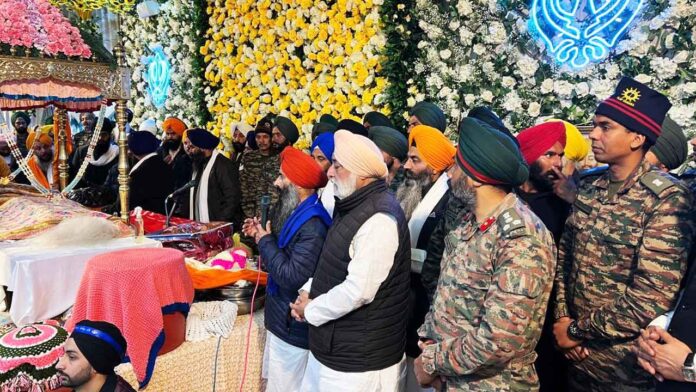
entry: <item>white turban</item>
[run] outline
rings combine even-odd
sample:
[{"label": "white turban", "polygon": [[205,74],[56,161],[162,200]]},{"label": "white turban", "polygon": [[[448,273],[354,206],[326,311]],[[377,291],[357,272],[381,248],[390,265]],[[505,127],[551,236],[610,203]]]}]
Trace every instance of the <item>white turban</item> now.
[{"label": "white turban", "polygon": [[335,148],[333,157],[345,168],[352,173],[360,177],[369,178],[386,178],[388,174],[388,170],[384,162],[382,154],[380,150],[373,141],[366,137],[361,135],[355,134],[345,130],[339,130],[334,134]]}]

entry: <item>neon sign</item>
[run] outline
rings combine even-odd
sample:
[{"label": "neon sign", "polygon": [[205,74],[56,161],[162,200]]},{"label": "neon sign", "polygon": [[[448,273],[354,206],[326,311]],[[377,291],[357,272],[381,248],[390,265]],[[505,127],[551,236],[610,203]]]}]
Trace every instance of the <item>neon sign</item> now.
[{"label": "neon sign", "polygon": [[166,101],[171,81],[171,65],[162,49],[161,45],[154,45],[150,47],[153,55],[144,57],[143,56],[142,61],[145,66],[144,80],[147,82],[147,91],[151,98],[153,105],[157,108],[162,108]]},{"label": "neon sign", "polygon": [[535,32],[544,43],[550,55],[560,64],[567,64],[573,68],[583,68],[591,62],[597,62],[606,58],[633,22],[643,10],[645,1],[641,0],[533,0],[530,14],[530,31]]}]

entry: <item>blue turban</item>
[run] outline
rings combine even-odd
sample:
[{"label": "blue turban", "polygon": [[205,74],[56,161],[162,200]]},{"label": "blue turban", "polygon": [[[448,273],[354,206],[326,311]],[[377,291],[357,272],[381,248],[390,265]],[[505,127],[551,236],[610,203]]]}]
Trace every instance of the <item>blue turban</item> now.
[{"label": "blue turban", "polygon": [[191,143],[196,147],[207,150],[214,150],[218,145],[220,141],[218,137],[206,130],[201,128],[194,128],[187,131],[187,136]]},{"label": "blue turban", "polygon": [[310,149],[310,153],[314,151],[314,149],[318,147],[327,158],[329,160],[331,160],[333,155],[335,145],[334,142],[334,135],[331,131],[326,133],[323,133],[318,136],[317,137],[312,144]]},{"label": "blue turban", "polygon": [[138,156],[143,156],[154,152],[158,149],[160,142],[151,132],[147,131],[135,131],[130,133],[128,137],[128,147],[130,151],[134,154]]}]

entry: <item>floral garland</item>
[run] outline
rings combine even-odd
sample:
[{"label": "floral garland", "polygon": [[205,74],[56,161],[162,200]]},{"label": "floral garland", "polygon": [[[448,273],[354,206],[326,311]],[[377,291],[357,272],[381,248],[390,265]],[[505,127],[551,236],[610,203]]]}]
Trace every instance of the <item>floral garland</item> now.
[{"label": "floral garland", "polygon": [[[51,190],[43,186],[37,179],[27,163],[32,154],[28,154],[26,158],[22,156],[22,154],[14,138],[8,136],[12,134],[12,133],[7,124],[2,124],[0,127],[0,134],[4,134],[6,137],[7,143],[13,157],[17,163],[20,169],[32,186],[42,194],[46,196],[51,194]],[[1,182],[5,183],[6,179]],[[13,172],[12,174],[16,176]]]},{"label": "floral garland", "polygon": [[210,85],[206,90],[209,108],[215,119],[212,125],[215,131],[228,133],[231,123],[243,121],[252,125],[269,112],[288,116],[300,126],[302,135],[298,147],[308,147],[311,128],[322,114],[330,113],[339,118],[355,118],[384,104],[383,91],[387,83],[386,78],[378,76],[381,66],[380,50],[386,43],[379,26],[379,7],[383,0],[290,1],[274,0],[257,1],[245,0],[209,0],[207,10],[211,27],[207,33],[208,40],[201,50],[208,64],[205,75]]},{"label": "floral garland", "polygon": [[88,59],[92,54],[89,47],[82,38],[78,29],[70,24],[67,18],[62,15],[59,9],[52,5],[46,0],[2,0],[0,4],[0,43],[12,46],[19,46],[28,49],[32,48],[49,55],[79,56]]},{"label": "floral garland", "polygon": [[[125,16],[123,20],[124,43],[128,65],[132,71],[133,93],[129,105],[134,114],[133,124],[137,124],[148,118],[155,118],[161,123],[166,117],[175,116],[183,120],[190,126],[206,123],[210,118],[204,98],[203,59],[198,50],[204,41],[203,34],[207,27],[203,4],[205,0],[171,0],[162,4],[158,15],[143,19],[132,13]],[[171,84],[168,97],[164,107],[157,109],[152,103],[148,94],[144,77],[146,72],[142,58],[151,54],[148,48],[153,44],[160,44],[172,67]]]},{"label": "floral garland", "polygon": [[81,180],[85,173],[89,164],[92,160],[94,149],[99,139],[105,116],[106,108],[106,104],[102,104],[99,113],[96,126],[89,144],[85,157],[82,162],[75,177],[66,187],[61,193],[66,194],[74,189]]},{"label": "floral garland", "polygon": [[598,102],[609,96],[621,75],[631,76],[667,94],[674,105],[669,114],[677,122],[688,129],[696,125],[696,46],[692,38],[696,37],[696,6],[690,0],[658,0],[649,2],[641,20],[635,23],[609,59],[576,72],[552,63],[527,29],[530,0],[451,0],[435,3],[424,0],[417,0],[414,14],[425,35],[417,44],[421,56],[415,65],[416,78],[407,83],[410,94],[409,105],[426,98],[433,99],[443,107],[450,120],[450,130],[454,130],[458,119],[470,108],[479,105],[491,105],[511,129],[520,130],[552,116],[578,123],[588,123]]}]

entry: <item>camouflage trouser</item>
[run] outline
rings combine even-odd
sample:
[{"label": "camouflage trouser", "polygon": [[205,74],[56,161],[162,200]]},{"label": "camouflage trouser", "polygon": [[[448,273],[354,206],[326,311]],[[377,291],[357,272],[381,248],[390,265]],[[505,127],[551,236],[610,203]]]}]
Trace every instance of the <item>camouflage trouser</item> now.
[{"label": "camouflage trouser", "polygon": [[640,386],[634,386],[623,385],[618,382],[600,382],[586,373],[571,366],[568,372],[568,391],[573,392],[643,392],[654,391],[655,386],[654,383],[650,383]]}]

